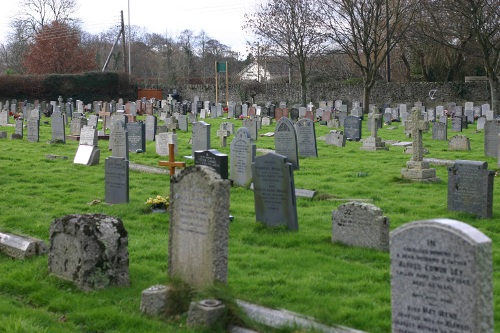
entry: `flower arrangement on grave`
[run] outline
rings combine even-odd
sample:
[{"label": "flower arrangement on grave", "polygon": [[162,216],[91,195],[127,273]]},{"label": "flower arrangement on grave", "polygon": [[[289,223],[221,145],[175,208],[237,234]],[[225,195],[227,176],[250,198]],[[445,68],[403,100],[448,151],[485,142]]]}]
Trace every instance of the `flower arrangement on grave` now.
[{"label": "flower arrangement on grave", "polygon": [[152,209],[160,209],[165,210],[168,208],[169,204],[169,196],[165,196],[165,197],[158,195],[155,197],[149,197],[145,203],[147,205]]}]

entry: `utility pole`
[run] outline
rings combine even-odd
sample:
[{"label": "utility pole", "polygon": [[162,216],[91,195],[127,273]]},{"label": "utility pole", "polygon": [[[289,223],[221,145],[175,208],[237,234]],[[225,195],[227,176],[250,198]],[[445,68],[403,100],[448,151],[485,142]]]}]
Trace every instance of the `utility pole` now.
[{"label": "utility pole", "polygon": [[123,10],[121,12],[121,30],[122,42],[123,60],[124,72],[128,73],[129,74],[128,72],[126,52],[125,33],[124,23]]},{"label": "utility pole", "polygon": [[390,58],[390,38],[389,33],[390,29],[389,4],[389,0],[386,0],[386,46],[387,50],[386,61],[386,76],[387,82],[391,82],[391,77]]}]

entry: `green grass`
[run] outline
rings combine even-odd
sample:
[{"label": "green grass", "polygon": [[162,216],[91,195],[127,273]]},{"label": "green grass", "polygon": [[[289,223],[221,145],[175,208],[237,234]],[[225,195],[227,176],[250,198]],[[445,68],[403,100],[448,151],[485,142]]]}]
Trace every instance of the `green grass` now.
[{"label": "green grass", "polygon": [[[390,147],[389,151],[368,152],[360,150],[361,142],[348,142],[345,148],[329,146],[319,139],[318,146],[319,158],[300,158],[300,169],[294,173],[296,187],[318,191],[315,199],[297,198],[299,232],[289,232],[282,228],[267,229],[255,221],[253,191],[240,187],[231,188],[231,213],[235,219],[230,225],[228,281],[226,292],[233,297],[275,308],[283,308],[314,317],[326,324],[336,324],[376,333],[389,332],[391,328],[389,254],[331,243],[331,211],[342,203],[341,199],[370,199],[390,218],[391,230],[411,221],[442,217],[457,219],[476,227],[493,240],[494,292],[496,310],[500,308],[500,224],[499,183],[494,188],[493,219],[480,219],[469,214],[447,211],[447,169],[443,166],[434,166],[443,182],[438,184],[411,183],[400,178],[400,171],[409,159],[401,147]],[[192,332],[196,330],[186,328],[185,315],[170,319],[150,318],[141,314],[139,308],[141,291],[153,285],[167,283],[168,214],[145,214],[145,200],[154,195],[169,194],[168,176],[130,171],[130,203],[118,205],[88,205],[93,200],[104,200],[104,160],[109,154],[107,141],[100,141],[101,163],[90,167],[72,164],[78,142],[68,140],[66,144],[50,144],[50,124],[42,118],[40,143],[31,143],[25,140],[0,139],[0,231],[24,234],[48,241],[50,224],[54,219],[68,214],[89,213],[103,213],[122,218],[129,235],[130,287],[117,287],[91,292],[82,292],[69,283],[48,274],[47,256],[18,261],[0,254],[0,332]],[[477,133],[473,126],[462,133],[470,138],[472,150],[468,152],[448,152],[447,141],[432,141],[430,132],[424,134],[424,144],[430,153],[425,157],[487,161],[490,169],[497,170],[497,159],[483,156],[483,133]],[[161,158],[156,155],[154,142],[148,142],[146,154],[130,154],[131,162],[155,166]],[[391,131],[387,125],[378,134],[385,140],[408,141],[401,126]],[[192,153],[189,143],[190,133],[178,132],[179,151],[176,160]],[[229,146],[221,149],[216,133],[222,119],[206,119],[211,124],[212,147],[229,155]],[[274,149],[274,138],[258,137],[257,148]],[[331,128],[316,126],[317,137],[326,135]],[[45,158],[46,154],[68,156],[67,160]],[[260,133],[273,132],[273,126],[261,128]],[[10,137],[14,127],[3,127]],[[500,322],[500,311],[495,311],[495,321]],[[364,121],[363,137],[369,136]],[[235,128],[241,127],[241,121],[235,120]],[[457,134],[450,131],[448,137]]]}]

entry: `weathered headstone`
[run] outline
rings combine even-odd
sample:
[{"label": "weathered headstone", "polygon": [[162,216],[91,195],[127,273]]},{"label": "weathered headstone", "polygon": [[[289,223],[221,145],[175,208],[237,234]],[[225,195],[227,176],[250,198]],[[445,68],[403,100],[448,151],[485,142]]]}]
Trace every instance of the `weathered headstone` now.
[{"label": "weathered headstone", "polygon": [[486,121],[486,118],[485,117],[481,117],[477,119],[476,129],[479,130],[484,130]]},{"label": "weathered headstone", "polygon": [[204,151],[205,150],[209,150],[211,145],[210,142],[210,131],[211,125],[205,122],[201,121],[202,122],[197,122],[193,123],[192,128],[192,155],[194,158],[194,152],[200,150]]},{"label": "weathered headstone", "polygon": [[434,219],[409,223],[391,232],[390,237],[391,279],[392,332],[422,332],[453,333],[478,332],[493,333],[493,314],[492,257],[491,240],[477,229],[459,221],[444,219]]},{"label": "weathered headstone", "polygon": [[447,125],[446,123],[438,122],[434,122],[432,126],[432,139],[435,140],[447,140]]},{"label": "weathered headstone", "polygon": [[306,118],[304,118],[297,121],[294,126],[296,131],[297,139],[298,151],[300,156],[305,157],[318,157],[316,138],[315,126],[314,122]]},{"label": "weathered headstone", "polygon": [[168,254],[168,276],[179,278],[186,283],[198,289],[218,282],[227,283],[228,246],[229,228],[229,197],[230,181],[222,180],[218,174],[210,168],[202,166],[184,168],[179,174],[172,177],[170,185],[170,208]]},{"label": "weathered headstone", "polygon": [[15,124],[15,131],[12,135],[11,138],[14,139],[23,139],[24,129],[24,124],[23,119],[16,119]]},{"label": "weathered headstone", "polygon": [[65,133],[65,127],[63,115],[61,112],[56,111],[52,113],[51,118],[52,140],[52,141],[65,143],[66,142]]},{"label": "weathered headstone", "polygon": [[332,242],[339,242],[348,245],[370,248],[385,251],[389,251],[389,218],[384,216],[381,209],[369,203],[355,202],[349,202],[339,206],[336,210],[332,211]]},{"label": "weathered headstone", "polygon": [[177,138],[177,134],[176,134],[172,132],[163,132],[165,133],[160,133],[156,135],[156,153],[160,156],[169,156],[169,144],[174,144],[174,153],[176,154],[178,153]]},{"label": "weathered headstone", "polygon": [[112,286],[126,286],[130,285],[129,274],[128,235],[121,219],[101,214],[95,214],[77,215],[65,215],[53,221],[50,228],[50,246],[48,262],[49,272],[61,278],[74,282],[77,287],[85,291],[89,291]]},{"label": "weathered headstone", "polygon": [[452,117],[452,131],[457,132],[462,132],[463,125],[461,117]]},{"label": "weathered headstone", "polygon": [[0,113],[0,126],[7,126],[9,123],[9,112],[5,110],[1,110]]},{"label": "weathered headstone", "polygon": [[236,184],[242,186],[248,186],[252,179],[252,172],[251,167],[256,155],[256,146],[252,140],[248,131],[245,127],[242,127],[237,130],[235,137],[230,144],[230,179]]},{"label": "weathered headstone", "polygon": [[256,141],[258,137],[258,133],[257,122],[252,118],[245,118],[244,120],[243,118],[242,126],[247,128],[251,136],[252,140]]},{"label": "weathered headstone", "polygon": [[359,141],[361,139],[362,131],[362,125],[361,120],[359,117],[353,116],[347,116],[344,120],[344,134],[347,140]]},{"label": "weathered headstone", "polygon": [[286,117],[281,117],[278,121],[276,125],[274,133],[275,149],[276,153],[287,157],[287,162],[291,163],[294,169],[295,170],[299,169],[298,146],[297,143],[297,137],[295,129],[292,122]]},{"label": "weathered headstone", "polygon": [[39,125],[40,121],[37,119],[31,118],[27,120],[28,137],[28,141],[31,142],[39,142]]},{"label": "weathered headstone", "polygon": [[129,203],[129,161],[124,158],[116,157],[108,157],[105,161],[105,201],[110,204]]},{"label": "weathered headstone", "polygon": [[480,161],[457,160],[453,167],[448,168],[448,210],[453,211],[460,211],[470,213],[485,218],[492,218],[493,191],[494,179],[495,172],[487,169],[489,163]]},{"label": "weathered headstone", "polygon": [[195,165],[202,165],[210,167],[216,171],[220,175],[221,179],[228,179],[228,155],[220,153],[220,152],[214,149],[203,151],[195,151],[194,156],[194,161]]},{"label": "weathered headstone", "polygon": [[499,139],[500,129],[500,120],[487,120],[485,124],[484,133],[484,152],[485,156],[493,157],[497,157],[498,153],[498,149],[500,141]]},{"label": "weathered headstone", "polygon": [[451,151],[468,151],[471,149],[470,146],[470,139],[467,137],[463,135],[456,135],[449,139],[448,144],[448,149]]},{"label": "weathered headstone", "polygon": [[327,136],[325,138],[325,143],[328,145],[332,145],[341,147],[345,147],[346,142],[346,138],[342,131],[335,130],[331,130]]},{"label": "weathered headstone", "polygon": [[145,122],[145,140],[148,141],[154,141],[155,139],[156,132],[157,128],[157,117],[153,115],[146,115]]},{"label": "weathered headstone", "polygon": [[291,230],[298,230],[298,224],[293,168],[285,156],[272,153],[269,153],[261,156],[257,156],[252,164],[252,170],[254,189],[255,210],[256,220],[262,222],[267,226],[274,226],[285,225]]}]

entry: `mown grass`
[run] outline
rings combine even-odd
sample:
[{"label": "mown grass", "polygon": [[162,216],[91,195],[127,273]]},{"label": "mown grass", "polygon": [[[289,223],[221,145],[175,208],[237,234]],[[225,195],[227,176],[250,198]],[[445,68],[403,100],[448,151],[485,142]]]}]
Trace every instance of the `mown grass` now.
[{"label": "mown grass", "polygon": [[[345,148],[329,146],[318,139],[319,158],[300,158],[300,169],[294,173],[296,187],[318,191],[314,199],[297,198],[299,232],[290,232],[282,228],[267,229],[255,221],[253,191],[240,187],[231,188],[231,213],[235,220],[230,224],[228,293],[233,297],[275,308],[283,308],[314,317],[326,324],[336,324],[376,333],[389,332],[391,328],[389,254],[331,243],[331,212],[347,199],[370,199],[390,218],[391,230],[411,221],[441,217],[456,219],[473,225],[493,240],[495,308],[500,309],[500,261],[499,186],[495,183],[493,218],[485,219],[447,210],[447,169],[443,166],[434,166],[443,181],[437,184],[411,183],[400,178],[400,170],[410,158],[401,147],[390,147],[389,151],[368,152],[360,150],[361,142],[348,142]],[[107,141],[100,141],[101,164],[90,167],[72,164],[78,142],[68,140],[66,144],[50,144],[50,120],[42,118],[40,143],[6,139],[0,140],[0,231],[24,234],[43,239],[48,242],[50,224],[55,218],[74,213],[105,213],[122,219],[129,233],[130,287],[117,287],[91,292],[82,292],[69,283],[48,274],[47,256],[18,261],[0,254],[0,332],[192,332],[197,330],[185,328],[185,315],[166,320],[142,315],[139,310],[141,291],[153,285],[167,283],[168,215],[146,213],[144,201],[151,196],[169,194],[168,176],[130,171],[130,203],[117,205],[88,205],[94,200],[104,201],[104,160],[109,154]],[[472,150],[468,152],[448,152],[447,141],[431,141],[431,132],[424,134],[424,144],[430,153],[425,157],[487,161],[490,169],[497,170],[497,159],[483,156],[483,133],[476,133],[474,125],[462,133],[470,137]],[[154,166],[162,159],[156,155],[154,142],[148,142],[146,153],[129,155],[131,162]],[[385,140],[408,141],[401,126],[396,124],[382,128],[378,134]],[[178,132],[179,152],[176,160],[191,154],[190,133]],[[211,124],[212,147],[229,155],[229,147],[220,148],[216,132],[222,119],[206,119]],[[274,149],[274,138],[260,137],[256,142],[258,148]],[[326,135],[330,129],[325,126],[316,126],[317,138]],[[65,156],[69,159],[47,160],[46,154]],[[260,133],[274,131],[272,126],[261,128]],[[14,127],[3,127],[10,137]],[[500,321],[500,311],[495,311],[495,321]],[[369,135],[364,121],[363,138]],[[235,128],[241,127],[241,121],[235,120]]]}]

